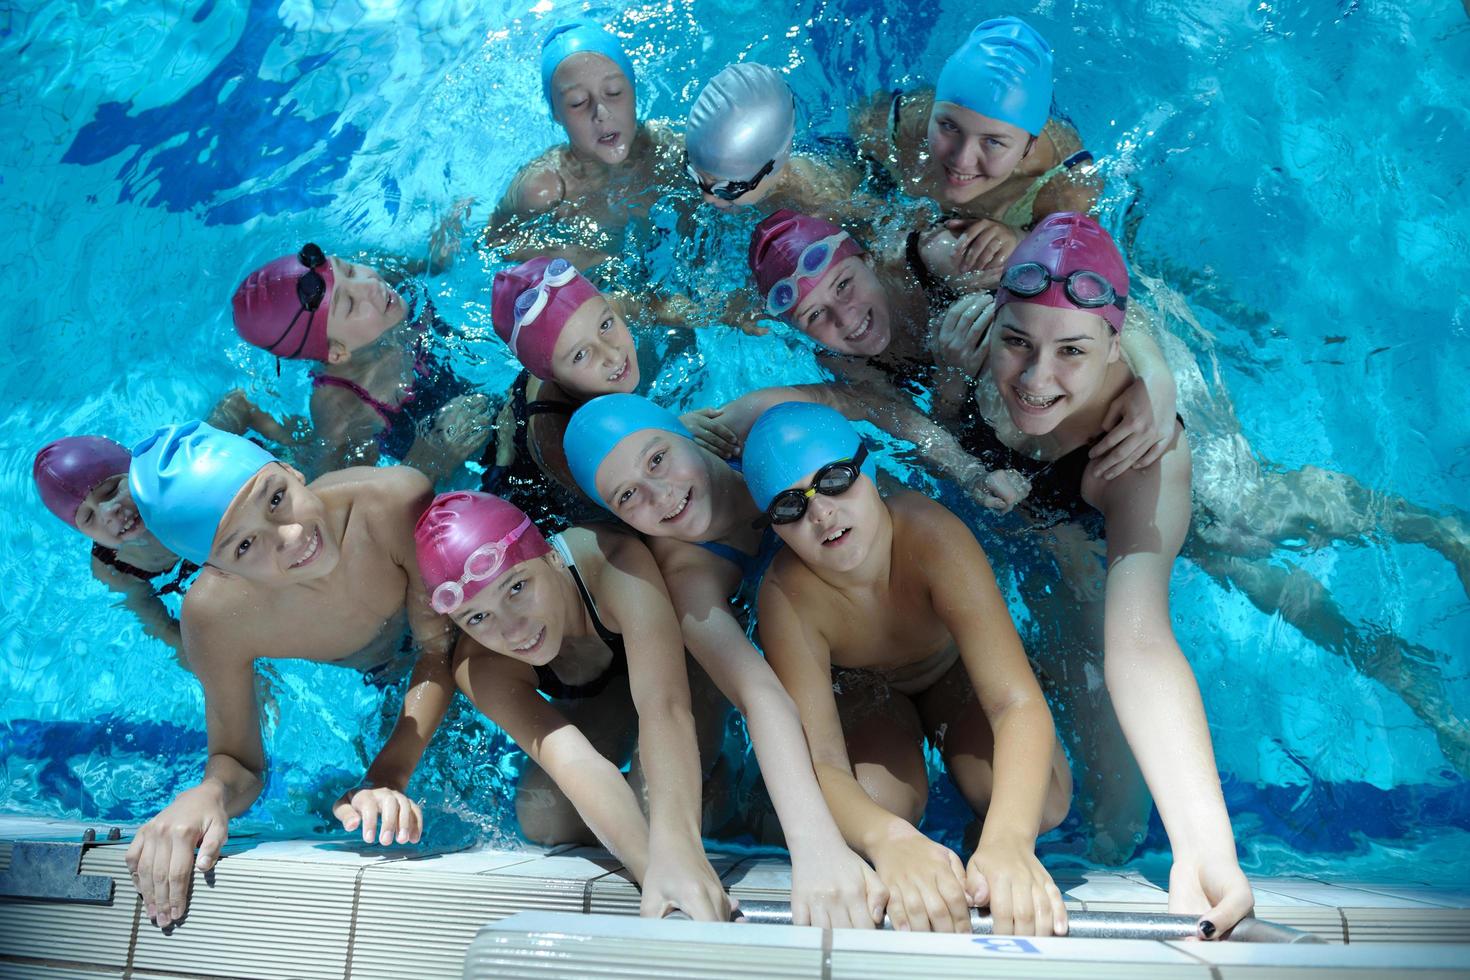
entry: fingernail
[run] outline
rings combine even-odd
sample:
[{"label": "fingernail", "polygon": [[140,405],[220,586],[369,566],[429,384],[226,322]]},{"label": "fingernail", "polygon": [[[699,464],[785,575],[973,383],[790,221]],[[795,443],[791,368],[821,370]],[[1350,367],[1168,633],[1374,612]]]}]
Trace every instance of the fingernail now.
[{"label": "fingernail", "polygon": [[1215,925],[1210,920],[1202,920],[1199,925],[1199,931],[1205,939],[1211,939],[1215,935],[1216,929]]}]

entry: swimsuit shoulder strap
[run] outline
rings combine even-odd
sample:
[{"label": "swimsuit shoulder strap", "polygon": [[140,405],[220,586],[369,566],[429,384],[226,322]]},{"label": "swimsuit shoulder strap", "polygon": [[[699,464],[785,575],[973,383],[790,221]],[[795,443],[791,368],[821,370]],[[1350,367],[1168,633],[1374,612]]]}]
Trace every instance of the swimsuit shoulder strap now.
[{"label": "swimsuit shoulder strap", "polygon": [[395,410],[376,398],[361,385],[348,379],[317,372],[313,372],[311,378],[312,388],[327,387],[341,388],[351,392],[378,415],[384,423],[391,426]]},{"label": "swimsuit shoulder strap", "polygon": [[573,579],[582,600],[591,618],[593,626],[599,637],[613,652],[616,657],[623,652],[622,636],[608,628],[601,619],[594,599],[587,588],[577,568],[569,547],[561,534],[554,534],[548,540],[562,558]]}]

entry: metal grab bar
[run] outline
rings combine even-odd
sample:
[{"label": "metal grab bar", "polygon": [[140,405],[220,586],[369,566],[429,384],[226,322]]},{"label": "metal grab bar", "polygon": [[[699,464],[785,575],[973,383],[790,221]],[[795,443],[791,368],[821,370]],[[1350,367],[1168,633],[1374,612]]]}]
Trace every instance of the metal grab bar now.
[{"label": "metal grab bar", "polygon": [[[1095,939],[1184,940],[1196,937],[1197,917],[1153,912],[1143,913],[1068,911],[1068,937]],[[1285,926],[1248,917],[1231,929],[1228,941],[1270,943],[1323,943],[1320,937]],[[791,925],[791,912],[788,902],[741,899],[738,913],[748,922],[755,924]],[[993,935],[992,917],[978,909],[971,909],[971,932],[975,935]],[[670,918],[688,918],[676,910]],[[892,928],[886,916],[882,928]]]}]

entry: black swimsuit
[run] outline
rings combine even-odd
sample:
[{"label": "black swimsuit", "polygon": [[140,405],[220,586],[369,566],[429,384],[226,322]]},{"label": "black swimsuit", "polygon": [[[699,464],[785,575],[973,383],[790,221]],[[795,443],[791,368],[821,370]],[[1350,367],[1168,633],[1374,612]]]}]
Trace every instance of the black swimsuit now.
[{"label": "black swimsuit", "polygon": [[553,700],[577,700],[595,697],[604,691],[614,679],[627,676],[628,670],[625,646],[621,635],[612,631],[601,621],[594,602],[574,564],[569,550],[558,534],[549,539],[565,562],[591,619],[594,629],[599,637],[612,653],[612,658],[603,673],[591,681],[574,685],[564,683],[547,664],[533,667],[538,679],[537,689]]},{"label": "black swimsuit", "polygon": [[529,445],[529,422],[534,416],[544,414],[570,416],[578,407],[570,402],[548,399],[528,400],[527,391],[530,373],[523,370],[513,381],[509,397],[496,422],[495,435],[487,449],[481,490],[495,494],[515,504],[540,527],[554,529],[565,527],[599,517],[580,497],[543,471]]},{"label": "black swimsuit", "polygon": [[[990,471],[1009,469],[1022,473],[1031,482],[1031,490],[1019,508],[1037,520],[1041,529],[1070,523],[1079,525],[1095,540],[1105,540],[1105,522],[1102,513],[1082,499],[1082,485],[1092,443],[1085,444],[1054,460],[1038,460],[1001,443],[992,425],[977,415],[961,436],[961,445]],[[1182,417],[1175,415],[1182,429],[1184,425]]]},{"label": "black swimsuit", "polygon": [[[91,552],[93,557],[107,566],[121,573],[151,584],[154,597],[172,594],[181,595],[187,590],[191,577],[199,571],[200,566],[182,559],[172,568],[156,572],[147,571],[120,559],[116,550],[94,543]],[[158,580],[166,580],[159,584]]]}]

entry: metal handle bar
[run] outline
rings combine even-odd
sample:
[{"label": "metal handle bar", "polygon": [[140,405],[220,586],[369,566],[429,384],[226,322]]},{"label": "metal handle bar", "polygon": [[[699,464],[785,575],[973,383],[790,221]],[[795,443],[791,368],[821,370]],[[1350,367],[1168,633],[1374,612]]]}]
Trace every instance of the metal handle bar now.
[{"label": "metal handle bar", "polygon": [[[1197,935],[1197,917],[1149,912],[1144,913],[1072,911],[1068,913],[1068,935],[1075,938],[1135,939],[1168,941],[1189,939]],[[1248,917],[1236,925],[1229,936],[1231,942],[1322,943],[1317,936],[1284,926]],[[755,924],[791,925],[790,903],[742,899],[738,912],[748,922]],[[974,935],[992,935],[993,931],[992,917],[978,909],[970,909],[971,931]],[[669,917],[688,918],[677,911]],[[892,928],[886,916],[882,928]]]}]

